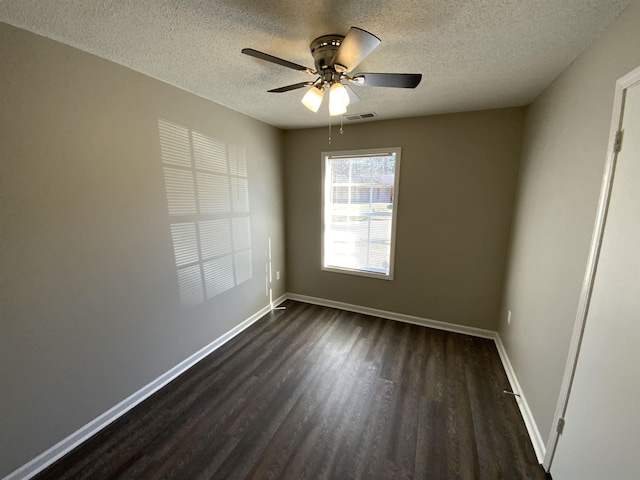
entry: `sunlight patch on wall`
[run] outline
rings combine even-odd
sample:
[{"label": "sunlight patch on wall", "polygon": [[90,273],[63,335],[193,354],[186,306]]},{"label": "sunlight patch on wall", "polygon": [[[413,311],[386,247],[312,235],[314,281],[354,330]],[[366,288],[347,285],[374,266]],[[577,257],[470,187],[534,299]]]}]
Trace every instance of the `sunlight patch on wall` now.
[{"label": "sunlight patch on wall", "polygon": [[194,223],[177,223],[170,225],[175,258],[177,267],[182,267],[199,261],[199,255],[197,245],[197,237],[195,225]]},{"label": "sunlight patch on wall", "polygon": [[199,264],[177,270],[179,286],[179,292],[181,304],[184,306],[193,306],[204,302],[202,283],[201,273]]},{"label": "sunlight patch on wall", "polygon": [[200,236],[202,244],[202,258],[207,259],[218,256],[232,253],[233,249],[231,231],[229,224],[229,219],[223,219],[219,220],[212,220],[200,222]]},{"label": "sunlight patch on wall", "polygon": [[252,278],[252,260],[249,194],[245,149],[205,135],[170,121],[159,119],[158,125],[171,235],[177,272],[180,302],[184,306],[195,306]]},{"label": "sunlight patch on wall", "polygon": [[234,254],[235,275],[238,282],[241,283],[252,278],[251,251],[244,251]]},{"label": "sunlight patch on wall", "polygon": [[167,200],[169,213],[171,216],[184,215],[191,215],[196,214],[196,205],[195,192],[191,172],[165,167],[164,169]]}]

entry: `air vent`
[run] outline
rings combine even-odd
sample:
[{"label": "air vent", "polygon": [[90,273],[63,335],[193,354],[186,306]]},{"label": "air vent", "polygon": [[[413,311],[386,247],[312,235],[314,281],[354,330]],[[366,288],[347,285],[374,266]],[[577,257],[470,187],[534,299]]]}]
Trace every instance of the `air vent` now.
[{"label": "air vent", "polygon": [[350,121],[356,121],[360,120],[373,118],[376,117],[376,114],[372,112],[368,113],[356,114],[349,115],[346,115],[345,118]]}]

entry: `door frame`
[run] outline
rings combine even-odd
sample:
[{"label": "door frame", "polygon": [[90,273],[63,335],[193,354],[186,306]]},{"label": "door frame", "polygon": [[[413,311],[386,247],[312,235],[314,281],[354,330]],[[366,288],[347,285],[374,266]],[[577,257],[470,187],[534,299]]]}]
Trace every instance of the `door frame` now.
[{"label": "door frame", "polygon": [[607,148],[607,155],[594,228],[573,331],[569,352],[557,405],[543,463],[544,470],[549,472],[552,464],[560,435],[559,431],[563,425],[574,377],[590,303],[601,248],[613,183],[618,152],[617,144],[621,139],[621,130],[624,112],[624,104],[627,89],[640,81],[640,66],[633,70],[619,79],[616,83],[612,117]]}]

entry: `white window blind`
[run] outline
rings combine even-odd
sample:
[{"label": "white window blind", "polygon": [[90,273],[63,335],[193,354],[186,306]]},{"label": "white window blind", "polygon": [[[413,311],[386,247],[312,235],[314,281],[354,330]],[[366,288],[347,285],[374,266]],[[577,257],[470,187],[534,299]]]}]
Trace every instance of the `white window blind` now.
[{"label": "white window blind", "polygon": [[323,195],[323,269],[388,279],[393,279],[393,266],[395,243],[395,225],[399,175],[400,147],[391,149],[323,153],[324,182]]}]

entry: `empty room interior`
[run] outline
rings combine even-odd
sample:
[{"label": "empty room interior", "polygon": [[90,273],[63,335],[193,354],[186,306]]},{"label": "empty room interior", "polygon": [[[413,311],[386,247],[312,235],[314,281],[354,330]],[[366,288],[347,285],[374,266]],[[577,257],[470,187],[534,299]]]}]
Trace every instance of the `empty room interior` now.
[{"label": "empty room interior", "polygon": [[[409,1],[275,2],[230,1],[54,2],[0,0],[0,478],[476,478],[633,479],[639,472],[640,416],[632,401],[639,392],[640,332],[637,325],[612,322],[595,351],[576,333],[590,268],[607,159],[633,138],[611,132],[617,81],[640,66],[640,0]],[[611,352],[625,349],[631,361],[613,365],[605,387],[596,371],[587,384],[602,397],[599,410],[575,409],[583,388],[571,390],[572,370],[586,354],[606,366]],[[626,313],[640,321],[640,308]],[[572,433],[582,424],[590,434]]]}]

